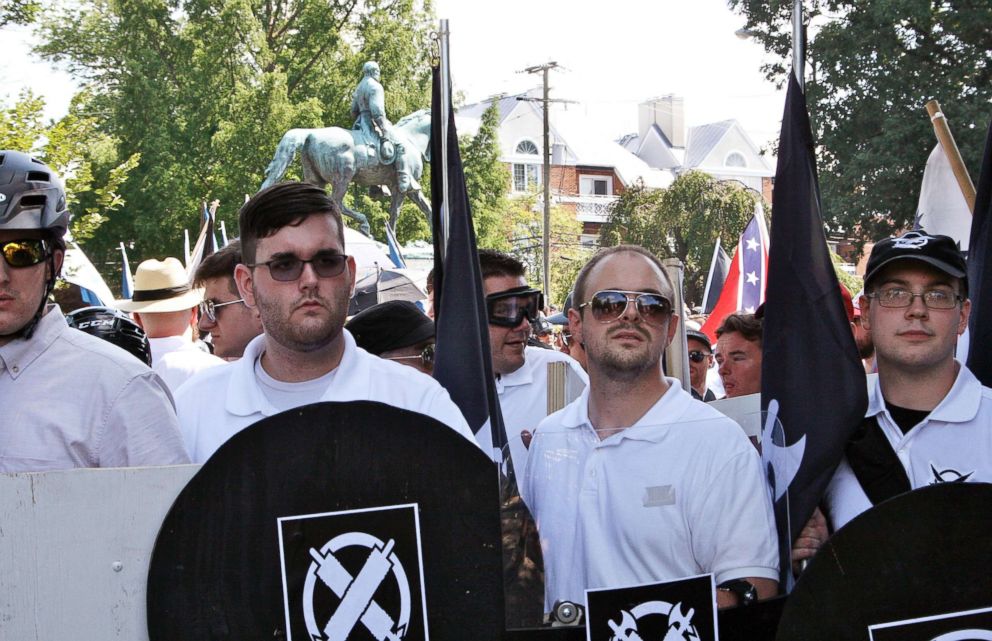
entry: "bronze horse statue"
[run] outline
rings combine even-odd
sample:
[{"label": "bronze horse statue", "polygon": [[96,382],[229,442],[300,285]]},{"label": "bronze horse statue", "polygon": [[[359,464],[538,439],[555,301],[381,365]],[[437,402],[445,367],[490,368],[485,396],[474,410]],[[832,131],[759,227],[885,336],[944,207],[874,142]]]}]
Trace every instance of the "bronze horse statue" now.
[{"label": "bronze horse statue", "polygon": [[[431,206],[421,192],[419,182],[423,172],[423,160],[430,161],[430,111],[425,109],[407,115],[393,125],[393,132],[398,141],[395,160],[389,164],[382,164],[367,144],[361,131],[336,127],[312,129],[291,129],[282,137],[274,156],[266,170],[261,190],[278,182],[283,176],[299,150],[301,155],[304,181],[321,187],[331,184],[332,197],[344,213],[359,222],[363,233],[369,235],[370,230],[366,216],[345,206],[343,200],[349,183],[353,181],[362,186],[383,186],[388,188],[391,196],[389,226],[394,230],[403,198],[410,198],[431,221]],[[398,179],[399,168],[405,169],[413,179],[404,192]]]}]

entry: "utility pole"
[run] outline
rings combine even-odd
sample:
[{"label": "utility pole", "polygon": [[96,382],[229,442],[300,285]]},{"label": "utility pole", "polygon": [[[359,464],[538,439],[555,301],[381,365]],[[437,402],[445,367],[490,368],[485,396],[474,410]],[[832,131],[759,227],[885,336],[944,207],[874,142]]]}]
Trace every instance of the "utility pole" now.
[{"label": "utility pole", "polygon": [[[550,298],[550,172],[551,155],[550,144],[549,102],[572,102],[570,101],[558,100],[552,101],[549,97],[549,71],[559,67],[558,63],[552,61],[541,65],[532,66],[524,69],[521,73],[543,73],[543,98],[541,99],[543,112],[543,171],[542,175],[543,191],[543,288],[546,300]],[[529,101],[537,101],[536,99],[518,96],[518,100]]]}]

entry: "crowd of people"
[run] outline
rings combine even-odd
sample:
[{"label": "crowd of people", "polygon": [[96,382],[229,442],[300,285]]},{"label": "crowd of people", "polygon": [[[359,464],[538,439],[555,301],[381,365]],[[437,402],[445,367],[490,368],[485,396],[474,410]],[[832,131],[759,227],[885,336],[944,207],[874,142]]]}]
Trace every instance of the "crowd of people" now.
[{"label": "crowd of people", "polygon": [[[0,472],[203,463],[233,435],[264,417],[319,401],[373,400],[424,414],[488,452],[491,434],[474,434],[444,388],[431,377],[435,340],[434,322],[413,303],[389,301],[347,318],[356,275],[355,260],[347,254],[340,211],[322,188],[289,181],[260,190],[239,211],[240,239],[200,262],[191,281],[177,259],[143,261],[137,269],[133,296],[116,310],[80,310],[67,316],[49,300],[62,266],[69,216],[60,179],[51,169],[26,154],[0,150],[0,435]],[[639,246],[623,245],[600,250],[581,270],[560,316],[560,350],[534,343],[532,330],[544,306],[542,292],[529,286],[520,260],[498,251],[479,250],[494,379],[522,497],[536,520],[544,559],[546,613],[559,601],[581,602],[585,588],[629,585],[713,572],[720,606],[744,604],[778,593],[779,563],[773,513],[757,450],[739,425],[706,402],[761,392],[762,312],[730,314],[712,337],[688,326],[689,386],[663,373],[663,354],[685,321],[673,310],[674,288],[657,256]],[[869,259],[862,295],[846,298],[851,329],[871,380],[869,409],[817,512],[795,543],[795,559],[812,556],[834,530],[886,497],[936,482],[992,481],[992,395],[955,356],[956,341],[967,325],[970,307],[964,258],[948,237],[911,232],[876,243]],[[562,362],[584,391],[562,410],[548,411],[548,363]],[[194,339],[197,331],[212,340],[213,355]]]}]

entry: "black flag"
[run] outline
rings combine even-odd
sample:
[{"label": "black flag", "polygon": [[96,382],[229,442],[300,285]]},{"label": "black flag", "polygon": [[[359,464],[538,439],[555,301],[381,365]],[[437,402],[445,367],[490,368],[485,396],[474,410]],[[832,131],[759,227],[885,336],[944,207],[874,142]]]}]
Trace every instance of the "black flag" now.
[{"label": "black flag", "polygon": [[721,239],[718,237],[716,242],[704,291],[703,302],[703,312],[707,314],[711,313],[716,305],[721,295],[723,287],[729,273],[731,260],[721,245]]},{"label": "black flag", "polygon": [[992,124],[990,124],[976,197],[969,243],[968,266],[969,295],[972,305],[969,323],[970,343],[967,365],[984,386],[992,386],[992,351],[988,347],[992,342]]},{"label": "black flag", "polygon": [[784,497],[775,504],[782,556],[781,563],[782,577],[791,572],[787,553],[793,541],[811,516],[841,458],[849,436],[862,421],[867,407],[866,379],[840,293],[839,285],[826,244],[810,125],[805,98],[793,73],[790,78],[780,139],[775,184],[763,332],[762,409],[773,412],[777,404],[777,416],[783,427],[786,444],[802,450],[801,462],[793,479],[774,478],[776,482],[788,486],[788,514],[785,510]]},{"label": "black flag", "polygon": [[[434,68],[433,79],[431,141],[431,195],[433,215],[434,269],[434,306],[436,314],[436,354],[434,376],[446,389],[479,439],[481,445],[497,462],[501,460],[507,441],[494,382],[484,293],[475,236],[465,184],[453,112],[441,115],[441,91],[450,92],[450,87],[442,87],[439,68]],[[441,123],[447,119],[447,167],[443,166],[441,143],[443,129]],[[447,238],[442,220],[443,209],[448,217]],[[448,191],[445,195],[442,178],[446,174]]]}]

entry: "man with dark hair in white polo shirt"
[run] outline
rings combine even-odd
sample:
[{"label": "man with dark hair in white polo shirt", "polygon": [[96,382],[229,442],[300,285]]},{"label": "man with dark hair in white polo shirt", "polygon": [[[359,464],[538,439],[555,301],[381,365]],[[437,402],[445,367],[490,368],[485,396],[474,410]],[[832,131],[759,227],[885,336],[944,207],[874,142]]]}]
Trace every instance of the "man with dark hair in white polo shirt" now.
[{"label": "man with dark hair in white polo shirt", "polygon": [[239,212],[243,262],[235,267],[237,286],[247,306],[259,311],[264,333],[249,342],[241,360],[200,373],[176,391],[177,412],[192,460],[202,462],[235,433],[265,417],[300,406],[325,401],[371,400],[424,414],[442,422],[476,444],[465,419],[446,391],[434,379],[410,368],[374,356],[359,348],[344,325],[355,281],[355,260],[346,254],[340,209],[321,187],[291,181],[270,186],[252,197]]},{"label": "man with dark hair in white polo shirt", "polygon": [[585,344],[590,385],[577,400],[541,422],[535,433],[524,478],[525,496],[537,522],[545,558],[546,611],[560,600],[581,602],[585,588],[620,587],[712,572],[721,588],[716,597],[721,607],[773,596],[777,592],[778,555],[771,503],[757,452],[736,423],[682,389],[677,379],[664,377],[659,363],[675,333],[678,319],[672,312],[673,288],[658,258],[639,246],[623,245],[600,251],[579,273],[574,292],[575,307],[568,313],[573,336]]},{"label": "man with dark hair in white polo shirt", "polygon": [[[933,484],[955,482],[992,482],[992,389],[984,386],[965,365],[955,359],[957,339],[968,325],[970,310],[966,263],[955,242],[950,237],[915,231],[878,242],[873,249],[866,268],[864,293],[860,299],[863,326],[870,331],[875,348],[878,377],[870,391],[867,417],[846,448],[846,456],[829,485],[825,498],[829,520],[835,530],[880,501],[900,493]],[[989,347],[972,344],[973,349]]]}]

